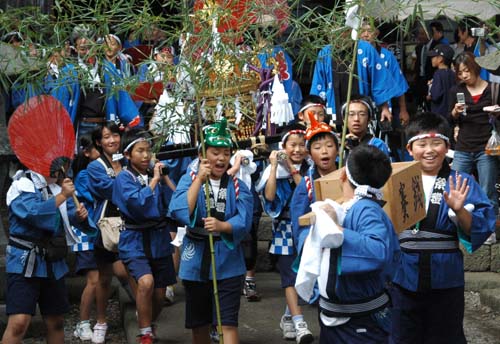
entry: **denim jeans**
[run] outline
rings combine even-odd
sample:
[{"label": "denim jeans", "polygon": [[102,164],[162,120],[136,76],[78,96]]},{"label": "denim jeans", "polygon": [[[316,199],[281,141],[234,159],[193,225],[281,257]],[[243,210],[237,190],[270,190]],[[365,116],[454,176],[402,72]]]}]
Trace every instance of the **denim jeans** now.
[{"label": "denim jeans", "polygon": [[469,152],[455,151],[452,168],[457,171],[470,174],[476,167],[478,176],[478,181],[481,187],[494,207],[496,215],[498,213],[498,195],[495,186],[497,178],[497,157],[486,155],[485,151],[477,152]]}]

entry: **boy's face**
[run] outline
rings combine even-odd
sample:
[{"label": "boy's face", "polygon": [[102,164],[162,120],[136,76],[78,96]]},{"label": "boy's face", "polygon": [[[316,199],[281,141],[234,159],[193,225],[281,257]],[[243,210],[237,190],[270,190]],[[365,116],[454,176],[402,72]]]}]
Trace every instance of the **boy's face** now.
[{"label": "boy's face", "polygon": [[334,171],[336,168],[335,162],[337,155],[337,148],[334,140],[330,135],[315,141],[311,145],[310,150],[310,154],[321,176],[322,176]]},{"label": "boy's face", "polygon": [[125,153],[126,158],[128,159],[132,167],[140,173],[142,174],[146,174],[149,167],[152,156],[151,146],[148,141],[139,141],[132,147],[131,151]]},{"label": "boy's face", "polygon": [[431,59],[432,67],[436,68],[439,67],[440,64],[443,58],[442,56],[433,56]]},{"label": "boy's face", "polygon": [[115,57],[118,53],[120,51],[121,47],[117,40],[114,38],[110,36],[106,36],[105,41],[106,45],[105,50],[105,54],[107,58],[111,58]]},{"label": "boy's face", "polygon": [[299,120],[303,121],[306,125],[308,127],[310,127],[311,123],[310,122],[309,113],[313,114],[315,118],[318,122],[324,122],[326,115],[325,110],[323,107],[319,106],[312,106],[303,111],[298,114]]},{"label": "boy's face", "polygon": [[102,147],[102,151],[108,155],[110,156],[113,154],[117,153],[119,151],[120,143],[121,139],[119,134],[115,133],[108,129],[109,128],[104,127],[102,131],[102,137],[101,141],[96,144],[103,146]]},{"label": "boy's face", "polygon": [[423,175],[436,176],[440,170],[443,162],[448,151],[448,144],[443,139],[430,137],[414,141],[411,145],[406,146],[409,153],[416,161],[420,161]]},{"label": "boy's face", "polygon": [[295,164],[300,164],[304,160],[307,150],[306,152],[305,140],[303,135],[291,134],[287,139],[285,144],[284,149],[287,155],[291,160]]},{"label": "boy's face", "polygon": [[155,55],[155,59],[157,62],[164,63],[170,65],[174,65],[174,57],[171,53],[167,52],[161,52]]},{"label": "boy's face", "polygon": [[358,138],[362,138],[366,134],[368,126],[369,114],[368,110],[364,104],[357,102],[351,102],[349,106],[349,110],[347,114],[348,118],[347,125],[350,133],[358,137]]},{"label": "boy's face", "polygon": [[[223,174],[227,171],[229,165],[229,161],[231,156],[231,148],[215,147],[208,146],[206,150],[206,157],[210,163],[211,173],[210,178],[217,180],[221,178]],[[200,159],[202,158],[200,155]]]},{"label": "boy's face", "polygon": [[90,53],[90,46],[91,42],[88,39],[84,38],[78,38],[76,42],[76,49],[79,57],[83,59],[84,58]]}]

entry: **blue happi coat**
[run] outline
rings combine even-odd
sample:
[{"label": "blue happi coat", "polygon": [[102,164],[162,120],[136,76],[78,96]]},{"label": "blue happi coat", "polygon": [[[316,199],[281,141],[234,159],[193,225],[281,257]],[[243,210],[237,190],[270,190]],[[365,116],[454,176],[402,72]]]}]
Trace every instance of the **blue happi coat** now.
[{"label": "blue happi coat", "polygon": [[[94,198],[94,204],[93,219],[96,224],[99,220],[104,209],[105,201],[107,200],[112,203],[113,187],[115,180],[115,173],[111,167],[104,167],[102,163],[98,159],[91,162],[87,167],[89,179],[89,184],[88,186],[91,193]],[[102,155],[100,159],[103,159]],[[122,166],[124,163],[122,160]]]},{"label": "blue happi coat", "polygon": [[[94,216],[94,199],[89,189],[89,180],[88,171],[85,169],[80,171],[74,180],[75,192],[80,202],[83,202],[88,212],[88,217],[93,220]],[[71,246],[72,251],[77,252],[84,251],[93,250],[94,246],[94,241],[95,237],[92,237],[86,234],[76,227],[73,226],[72,229],[78,238],[78,242]]]},{"label": "blue happi coat", "polygon": [[[383,67],[384,62],[380,57],[377,51],[367,42],[363,41],[359,41],[357,55],[357,75],[360,95],[370,96],[378,106],[388,101],[392,98],[401,96],[407,91],[394,81],[387,69]],[[323,48],[319,53],[315,65],[310,94],[318,95],[326,100],[328,113],[335,113],[336,109],[333,78],[334,74],[332,68],[332,59],[333,53],[331,44]]]},{"label": "blue happi coat", "polygon": [[[24,176],[22,176],[14,181],[9,190],[7,195],[9,206],[9,232],[11,236],[18,236],[27,240],[27,238],[40,239],[45,236],[54,237],[60,235],[65,235],[63,221],[59,210],[55,202],[55,197],[50,195],[46,200],[40,188],[36,187],[32,180]],[[36,253],[34,269],[31,277],[51,278],[60,279],[68,272],[68,267],[64,259],[49,263],[45,259],[40,253]],[[24,274],[26,265],[29,258],[30,251],[9,244],[6,249],[6,273]],[[87,229],[96,229],[92,221],[79,222],[76,216],[76,208],[71,197],[66,200],[66,206],[69,223]],[[48,264],[52,272],[53,276],[49,275]],[[45,180],[42,180],[42,184],[47,187]]]},{"label": "blue happi coat", "polygon": [[[482,244],[495,229],[496,218],[493,207],[479,185],[474,181],[473,177],[465,173],[459,172],[462,177],[467,179],[470,188],[464,205],[471,204],[475,206],[472,212],[472,223],[470,236],[466,236],[450,219],[448,215],[449,207],[443,199],[440,202],[438,216],[436,224],[436,230],[443,233],[458,234],[461,242],[468,251],[472,252],[480,247]],[[448,253],[431,253],[431,289],[444,289],[464,286],[463,253],[458,249],[456,252]],[[406,289],[412,291],[417,291],[419,276],[419,253],[412,253],[402,252],[401,262],[397,270],[393,282]],[[446,178],[445,192],[449,192],[449,182]],[[450,174],[455,180],[456,176],[456,172],[451,170]]]},{"label": "blue happi coat", "polygon": [[[124,73],[116,68],[113,64],[106,60],[100,60],[104,85],[103,91],[106,95],[106,120],[111,121],[119,120],[126,125],[133,123],[139,123],[140,119],[138,110],[129,93],[123,87],[123,83]],[[77,120],[79,105],[81,87],[79,78],[81,78],[75,65],[69,64],[61,69],[59,77],[52,81],[50,94],[60,101],[68,112],[73,123]]]},{"label": "blue happi coat", "polygon": [[400,258],[400,252],[398,240],[391,221],[380,205],[370,199],[363,198],[355,202],[347,212],[343,225],[344,240],[342,245],[335,249],[324,249],[322,265],[327,265],[327,274],[321,274],[318,281],[321,296],[340,303],[344,303],[365,301],[379,295],[384,291],[387,282],[391,280]]},{"label": "blue happi coat", "polygon": [[[232,227],[232,235],[221,234],[221,239],[214,242],[217,279],[225,279],[245,274],[246,270],[243,252],[240,243],[251,230],[253,210],[253,198],[251,193],[243,182],[239,180],[239,196],[236,196],[235,184],[230,178],[227,188],[225,216],[225,221],[230,223]],[[202,223],[202,219],[207,216],[204,188],[199,191],[196,208],[190,216],[189,212],[187,194],[188,190],[192,183],[192,177],[188,171],[180,180],[170,202],[169,213],[171,217],[189,228],[193,228],[196,223]],[[193,240],[186,235],[183,240],[179,273],[179,277],[184,280],[195,281],[203,281],[201,275],[203,251],[209,249],[208,242]],[[212,279],[212,270],[210,266],[209,279]]]},{"label": "blue happi coat", "polygon": [[[265,198],[265,193],[263,190],[264,207],[264,211],[273,219],[272,224],[272,239],[269,252],[273,254],[282,255],[293,255],[295,252],[290,214],[290,200],[293,194],[293,190],[290,184],[291,175],[289,178],[276,179],[276,192],[274,200],[270,201]],[[271,166],[266,167],[270,168]]]},{"label": "blue happi coat", "polygon": [[[113,188],[113,202],[119,208],[121,216],[125,223],[125,228],[120,234],[119,244],[118,246],[120,259],[124,260],[136,257],[147,257],[144,245],[145,231],[149,231],[150,238],[151,258],[155,259],[165,257],[173,253],[173,246],[171,245],[170,228],[166,221],[166,216],[171,197],[172,197],[172,191],[166,184],[159,182],[153,191],[140,175],[133,174],[131,170],[130,165],[127,169],[123,170],[117,175]],[[132,229],[128,224],[130,223],[137,224],[138,228]],[[148,225],[152,223],[161,223],[161,225]]]},{"label": "blue happi coat", "polygon": [[298,254],[301,253],[306,238],[309,233],[309,226],[299,226],[299,217],[311,211],[310,205],[316,201],[314,189],[314,179],[320,177],[313,165],[308,171],[306,176],[304,176],[299,184],[295,189],[290,203],[290,209],[292,224],[293,239]]},{"label": "blue happi coat", "polygon": [[394,81],[399,87],[401,92],[406,93],[409,88],[407,81],[394,54],[389,50],[383,47],[381,47],[379,55]]}]

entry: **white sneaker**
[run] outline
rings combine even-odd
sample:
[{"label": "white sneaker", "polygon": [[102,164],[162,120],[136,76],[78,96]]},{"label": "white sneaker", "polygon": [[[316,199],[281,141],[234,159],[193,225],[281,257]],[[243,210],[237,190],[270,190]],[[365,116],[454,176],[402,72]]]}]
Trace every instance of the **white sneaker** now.
[{"label": "white sneaker", "polygon": [[102,324],[98,323],[97,322],[93,329],[94,330],[92,338],[92,343],[100,344],[105,343],[105,339],[108,327],[106,323]]},{"label": "white sneaker", "polygon": [[290,315],[283,315],[280,322],[280,329],[282,330],[284,339],[295,339],[296,337],[296,332],[292,318]]},{"label": "white sneaker", "polygon": [[307,324],[305,321],[301,321],[295,326],[296,334],[296,342],[299,344],[306,344],[311,343],[314,339],[314,338],[310,330],[308,329]]},{"label": "white sneaker", "polygon": [[173,304],[175,299],[174,288],[173,286],[167,286],[166,288],[165,297],[167,304]]},{"label": "white sneaker", "polygon": [[78,323],[77,324],[73,334],[76,337],[83,341],[91,340],[93,335],[93,332],[90,325],[90,323],[87,319],[87,321],[82,321]]},{"label": "white sneaker", "polygon": [[486,245],[491,245],[496,243],[497,241],[496,237],[496,233],[492,233],[484,243]]}]

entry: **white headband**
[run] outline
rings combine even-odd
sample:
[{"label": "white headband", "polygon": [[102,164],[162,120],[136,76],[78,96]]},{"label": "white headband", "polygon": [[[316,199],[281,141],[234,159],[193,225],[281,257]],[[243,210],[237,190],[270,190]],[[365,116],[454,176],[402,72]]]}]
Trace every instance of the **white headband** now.
[{"label": "white headband", "polygon": [[380,200],[384,197],[383,196],[382,190],[368,185],[361,185],[354,180],[348,168],[348,161],[346,161],[345,169],[347,178],[351,184],[355,185],[355,194],[359,196],[361,196],[373,198],[372,194],[373,195],[374,195],[376,199]]},{"label": "white headband", "polygon": [[442,134],[436,133],[424,133],[426,134],[421,134],[411,137],[408,141],[408,145],[412,145],[410,144],[417,140],[429,138],[437,138],[442,139],[448,143],[449,143],[449,138],[446,136]]},{"label": "white headband", "polygon": [[149,140],[143,137],[139,137],[128,144],[123,151],[124,153],[129,151],[132,147],[134,145],[139,142],[147,141]]},{"label": "white headband", "polygon": [[107,37],[111,37],[115,39],[121,47],[122,45],[122,43],[120,39],[117,35],[113,34],[109,34],[105,36]]},{"label": "white headband", "polygon": [[306,132],[304,131],[306,130],[297,129],[296,129],[288,131],[286,134],[285,133],[281,140],[281,142],[283,145],[289,136],[295,134],[304,136]]},{"label": "white headband", "polygon": [[311,103],[303,106],[298,112],[300,113],[304,111],[309,108],[314,107],[320,107],[326,110],[326,108],[323,104],[319,103]]}]

